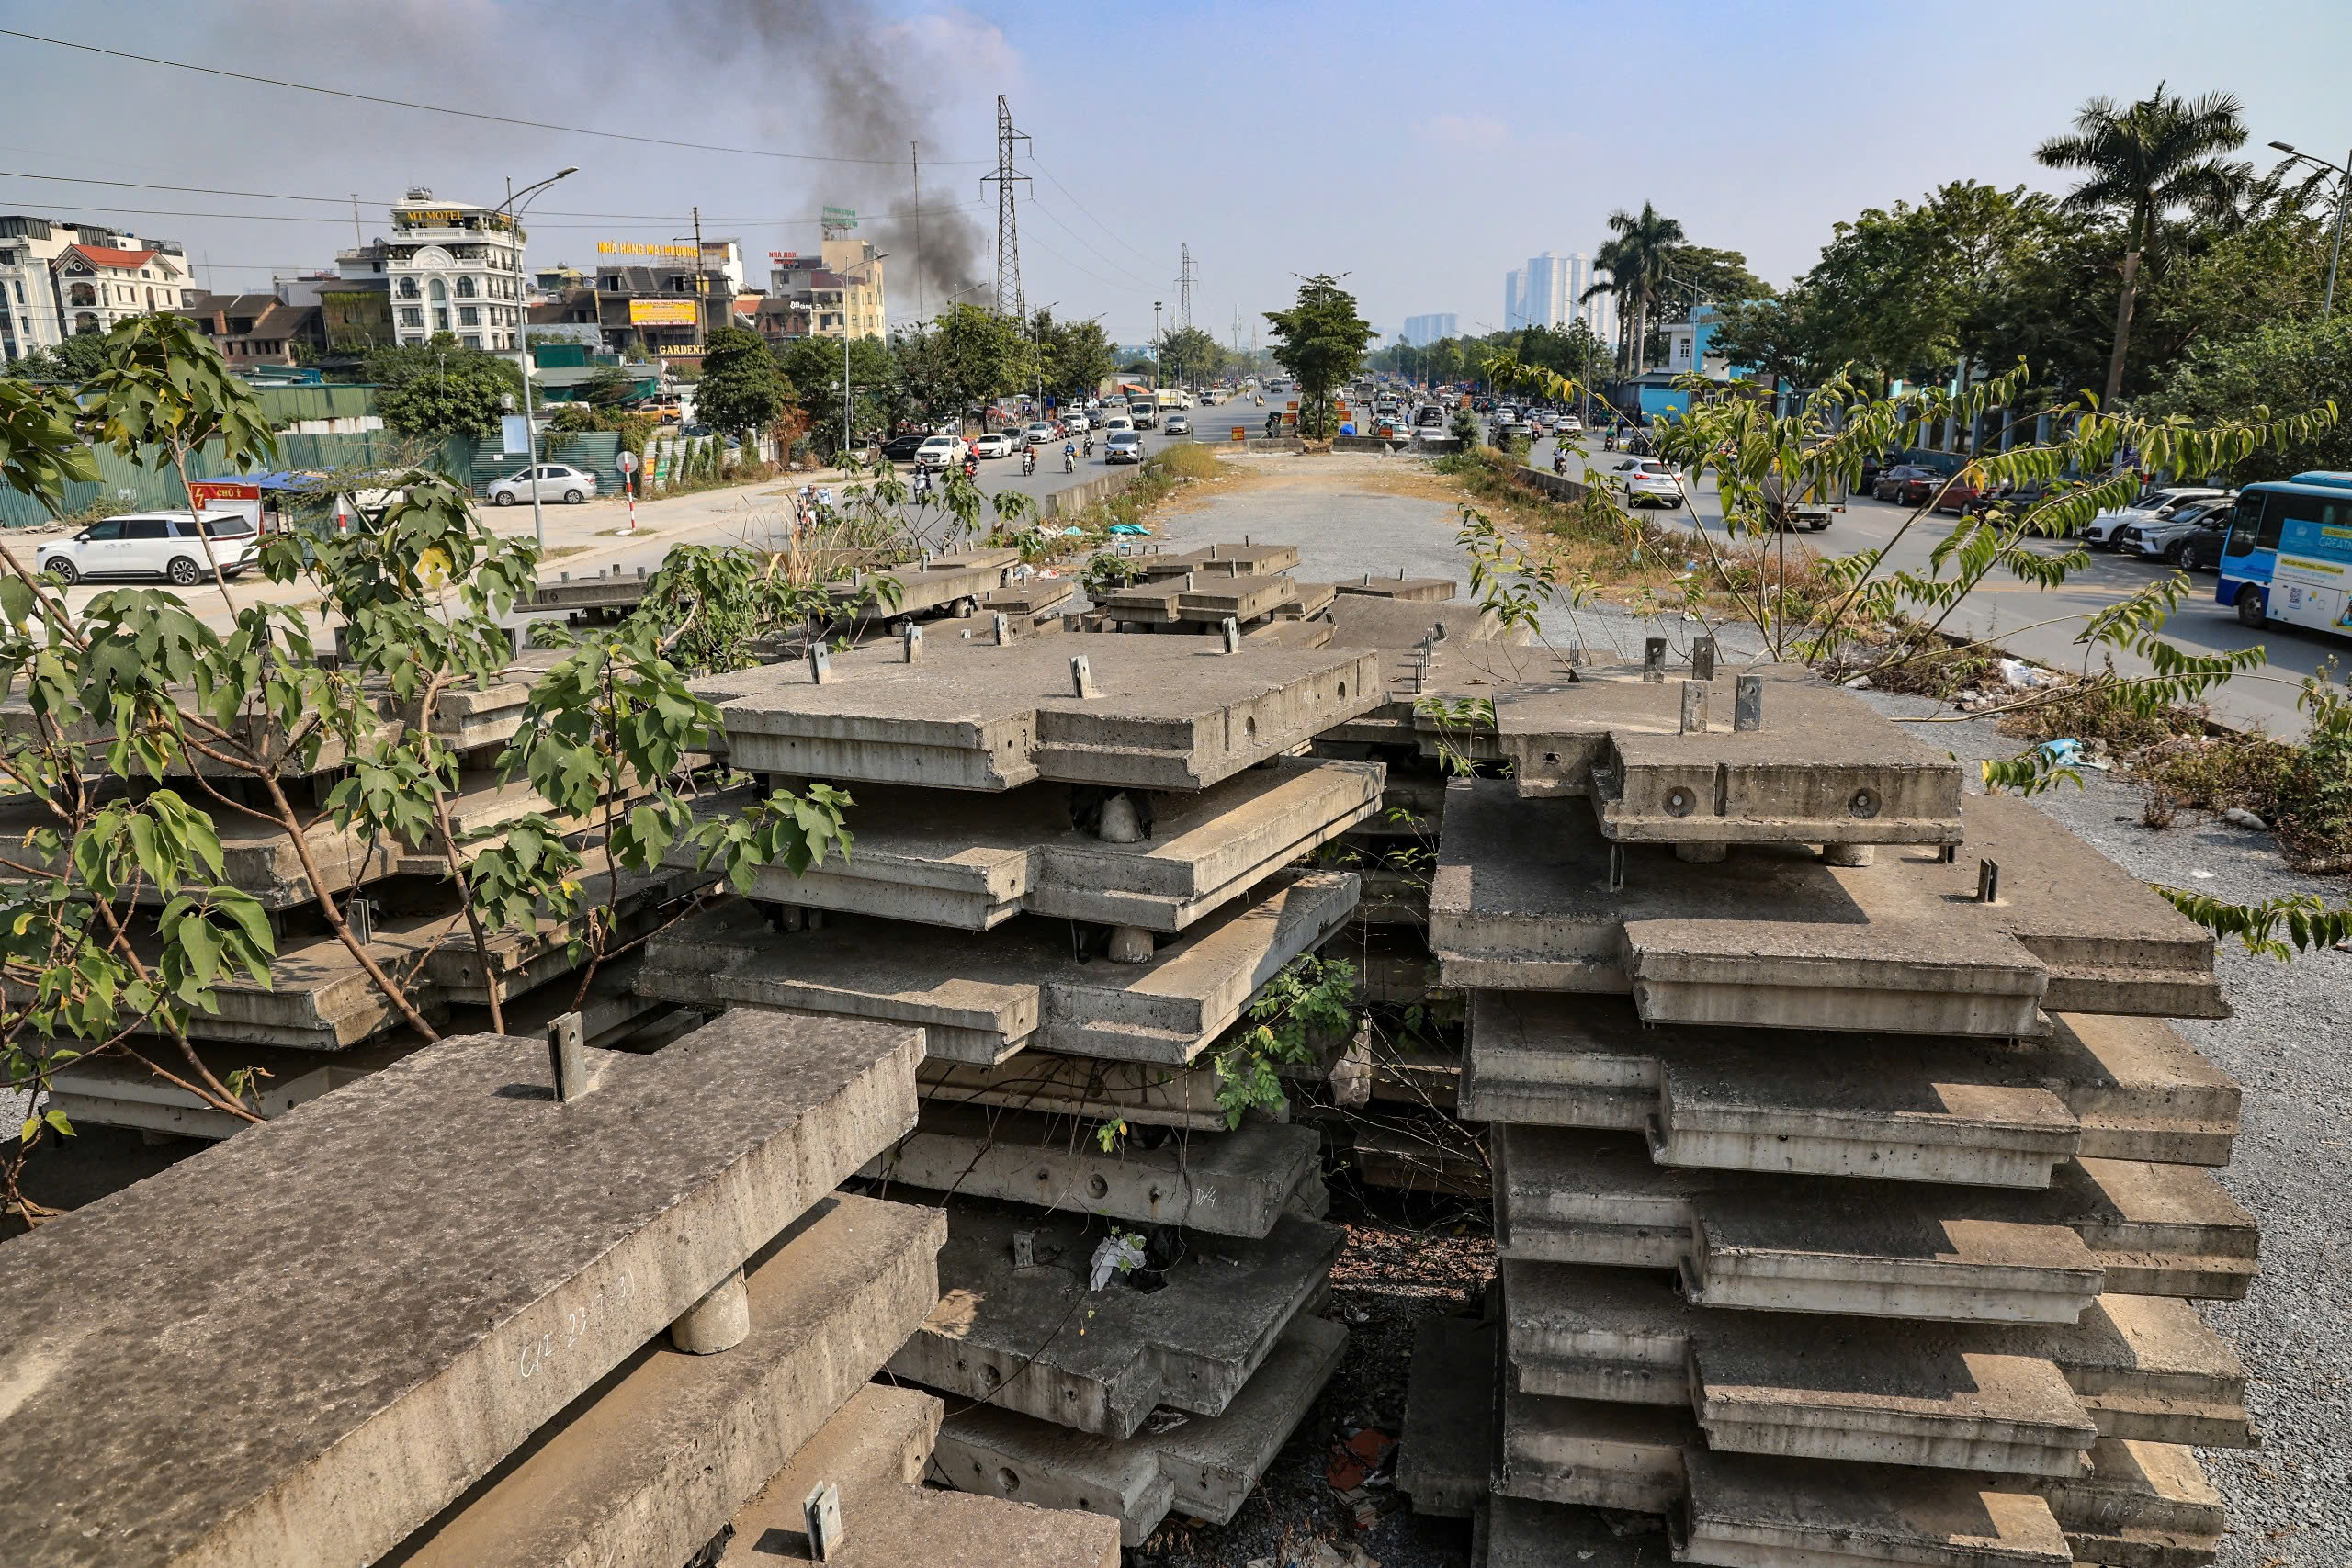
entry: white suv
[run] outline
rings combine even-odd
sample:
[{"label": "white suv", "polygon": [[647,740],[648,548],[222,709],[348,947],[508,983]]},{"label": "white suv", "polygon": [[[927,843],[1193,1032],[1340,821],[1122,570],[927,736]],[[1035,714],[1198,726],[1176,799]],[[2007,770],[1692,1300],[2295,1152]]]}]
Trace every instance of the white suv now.
[{"label": "white suv", "polygon": [[2117,547],[2117,536],[2126,527],[2163,522],[2188,505],[2222,498],[2233,493],[2221,488],[2173,487],[2149,490],[2124,507],[2098,513],[2081,534],[2085,543],[2094,548]]},{"label": "white suv", "polygon": [[1682,491],[1673,468],[1660,459],[1635,457],[1623,459],[1608,471],[1609,481],[1622,489],[1629,504],[1639,505],[1646,502],[1679,509],[1682,502]]},{"label": "white suv", "polygon": [[[583,469],[565,465],[541,464],[537,468],[537,494],[542,503],[560,500],[568,503],[583,503],[597,494],[596,477]],[[492,483],[487,494],[494,503],[504,507],[531,501],[533,493],[533,472],[528,468]]]},{"label": "white suv", "polygon": [[67,585],[89,578],[163,577],[180,588],[194,587],[211,576],[208,559],[218,564],[224,577],[234,578],[250,569],[258,558],[260,542],[253,523],[238,512],[207,511],[199,514],[181,511],[126,514],[102,519],[70,538],[41,543],[36,550],[37,570]]},{"label": "white suv", "polygon": [[923,441],[918,448],[913,458],[914,467],[919,469],[944,469],[951,466],[960,466],[964,454],[964,444],[961,437],[943,434],[933,434]]}]

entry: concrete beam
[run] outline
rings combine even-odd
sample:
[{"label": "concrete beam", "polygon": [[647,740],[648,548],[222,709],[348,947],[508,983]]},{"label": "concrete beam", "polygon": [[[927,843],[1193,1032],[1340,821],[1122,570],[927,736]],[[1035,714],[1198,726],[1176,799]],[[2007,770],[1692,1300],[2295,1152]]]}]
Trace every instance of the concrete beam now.
[{"label": "concrete beam", "polygon": [[[1092,1292],[1086,1276],[1102,1228],[1035,1211],[959,1201],[950,1206],[950,1238],[940,1260],[944,1294],[938,1309],[890,1362],[892,1373],[963,1398],[978,1399],[1076,1430],[1127,1438],[1159,1404],[1198,1415],[1221,1415],[1269,1355],[1280,1335],[1324,1284],[1343,1239],[1338,1227],[1285,1214],[1262,1240],[1189,1235],[1187,1256],[1167,1270],[1165,1288],[1147,1293],[1118,1279]],[[1035,1265],[1018,1268],[1012,1241],[1015,1231],[1033,1233]]]},{"label": "concrete beam", "polygon": [[821,1560],[832,1568],[1119,1568],[1119,1531],[1114,1521],[941,1489],[921,1483],[935,1469],[931,1450],[943,1416],[942,1402],[917,1390],[870,1384],[861,1389],[733,1518],[730,1535],[711,1568],[772,1568],[775,1562],[820,1562],[808,1539],[803,1509],[812,1491],[828,1483],[839,1489],[843,1536]]},{"label": "concrete beam", "polygon": [[1297,566],[1300,557],[1296,546],[1274,544],[1260,546],[1246,542],[1212,545],[1183,552],[1151,550],[1131,558],[1141,569],[1146,580],[1193,574],[1196,579],[1208,576],[1270,577],[1290,572]]},{"label": "concrete beam", "polygon": [[1669,1513],[1689,1492],[1683,1453],[1705,1442],[1689,1409],[1549,1397],[1506,1387],[1501,1395],[1499,1460],[1492,1485],[1504,1496],[1653,1514]]},{"label": "concrete beam", "polygon": [[[1431,899],[1431,940],[1449,986],[1631,993],[1645,1021],[2009,1037],[2047,1032],[2039,1010],[2209,1017],[2227,1014],[2212,973],[2212,939],[2150,889],[2021,798],[1971,795],[1966,804],[1967,852],[1947,864],[1931,847],[1882,852],[1870,867],[1830,866],[1804,845],[1751,846],[1715,864],[1686,864],[1662,845],[1609,845],[1579,801],[1520,799],[1508,780],[1451,784]],[[2004,867],[1997,903],[1978,901],[1980,857]],[[1612,856],[1620,858],[1622,886],[1611,892]]]},{"label": "concrete beam", "polygon": [[1492,1476],[1500,1325],[1464,1318],[1430,1316],[1417,1324],[1409,1369],[1406,1410],[1395,1472],[1396,1486],[1410,1498],[1415,1514],[1468,1519],[1488,1492]]},{"label": "concrete beam", "polygon": [[[854,838],[854,851],[797,874],[777,867],[760,873],[745,892],[754,899],[975,931],[987,931],[1023,912],[1174,934],[1379,810],[1384,773],[1379,764],[1283,758],[1197,792],[1143,796],[1151,833],[1136,842],[1114,843],[1073,824],[1074,805],[1068,788],[1043,783],[996,795],[881,785],[859,786],[844,818]],[[753,792],[716,795],[701,808],[709,815],[736,813]]]},{"label": "concrete beam", "polygon": [[1340,581],[1334,585],[1339,593],[1398,602],[1432,603],[1455,599],[1459,585],[1453,580],[1438,578],[1376,577],[1367,573],[1356,580]]},{"label": "concrete beam", "polygon": [[1262,1364],[1220,1415],[1187,1416],[1168,1430],[1120,1438],[1090,1435],[988,1404],[965,1405],[943,1424],[935,1453],[935,1474],[959,1488],[1055,1508],[1073,1508],[1116,1517],[1125,1546],[1141,1546],[1169,1512],[1212,1524],[1230,1523],[1335,1371],[1347,1341],[1346,1329],[1320,1317],[1301,1315],[1285,1329]]},{"label": "concrete beam", "polygon": [[[1134,1124],[1213,1133],[1227,1128],[1213,1062],[1200,1061],[1186,1066],[1107,1062],[1024,1049],[991,1067],[930,1057],[918,1071],[925,1100],[1070,1117],[1096,1124],[1124,1120]],[[1287,1122],[1290,1110],[1286,1101],[1270,1119]]]},{"label": "concrete beam", "polygon": [[[730,760],[742,770],[844,783],[891,783],[974,790],[1005,790],[1041,778],[1124,787],[1195,791],[1295,748],[1326,728],[1367,711],[1380,702],[1378,660],[1370,654],[1250,646],[1241,656],[1227,656],[1214,638],[1153,637],[1083,633],[1000,648],[978,640],[940,639],[916,665],[904,663],[896,647],[853,649],[832,661],[831,681],[816,685],[801,660],[701,679],[694,684],[720,707]],[[1073,694],[1069,661],[1086,656],[1098,695]]]},{"label": "concrete beam", "polygon": [[701,1549],[870,1379],[937,1301],[936,1252],[945,1237],[944,1217],[934,1210],[833,1193],[756,1258],[745,1276],[750,1334],[728,1351],[691,1356],[655,1340],[474,1488],[461,1504],[411,1538],[399,1551],[403,1568],[486,1568],[492,1564],[595,1563],[612,1568],[676,1568]]},{"label": "concrete beam", "polygon": [[566,1104],[552,1100],[545,1041],[476,1035],[444,1042],[16,1240],[0,1286],[0,1322],[21,1361],[13,1418],[0,1425],[0,1450],[19,1480],[14,1507],[0,1514],[0,1561],[37,1567],[373,1561],[440,1511],[759,1250],[912,1120],[919,1038],[910,1031],[733,1014],[650,1056],[608,1055],[596,1091]]},{"label": "concrete beam", "polygon": [[1250,1121],[1232,1132],[1194,1134],[1133,1128],[1114,1151],[1104,1150],[1091,1128],[1066,1118],[933,1100],[925,1104],[916,1131],[869,1163],[861,1174],[871,1179],[972,1197],[1015,1201],[1049,1210],[1248,1237],[1263,1237],[1283,1213],[1306,1213],[1317,1201],[1329,1207],[1320,1179],[1321,1138],[1311,1127]]},{"label": "concrete beam", "polygon": [[1809,1568],[1831,1561],[1845,1568],[2067,1568],[2074,1559],[2067,1540],[2044,1501],[2009,1482],[1945,1472],[1880,1465],[1857,1466],[1698,1450],[1686,1455],[1692,1492],[1684,1511],[1669,1521],[1676,1560],[1726,1568]]},{"label": "concrete beam", "polygon": [[1356,901],[1356,878],[1345,874],[1315,873],[1272,878],[1252,897],[1227,904],[1136,964],[1073,958],[1069,927],[1033,917],[982,933],[939,931],[853,916],[829,918],[822,930],[776,934],[746,905],[730,903],[673,926],[650,944],[639,987],[656,996],[694,1005],[748,1005],[885,1020],[925,1028],[929,1056],[990,1066],[1028,1047],[1108,1060],[1184,1065],[1240,1018],[1251,997],[1292,958],[1315,948],[1343,923]]}]

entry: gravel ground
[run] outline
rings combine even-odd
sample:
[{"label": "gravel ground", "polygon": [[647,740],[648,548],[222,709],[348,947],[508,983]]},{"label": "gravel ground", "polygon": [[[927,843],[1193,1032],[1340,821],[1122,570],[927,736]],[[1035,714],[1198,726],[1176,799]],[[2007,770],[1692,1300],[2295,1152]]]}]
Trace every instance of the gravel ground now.
[{"label": "gravel ground", "polygon": [[[2245,1088],[2242,1132],[2221,1181],[2264,1225],[2263,1272],[2245,1303],[2200,1304],[2209,1321],[2236,1346],[2250,1376],[2247,1396],[2264,1447],[2201,1455],[2231,1516],[2221,1568],[2322,1568],[2352,1561],[2352,1263],[2340,1203],[2352,1186],[2352,957],[2326,951],[2283,964],[2229,946],[2218,964],[2236,1016],[2222,1021],[2183,1021],[2177,1027]],[[1453,576],[1467,585],[1467,565],[1453,541],[1458,506],[1417,464],[1374,458],[1258,457],[1243,465],[1256,481],[1180,501],[1155,522],[1163,546],[1179,549],[1242,536],[1299,545],[1301,579],[1326,581],[1362,573]],[[1470,1240],[1433,1245],[1409,1226],[1367,1215],[1350,1220],[1351,1247],[1335,1279],[1341,1305],[1369,1313],[1323,1410],[1268,1475],[1269,1513],[1249,1512],[1224,1531],[1196,1531],[1148,1562],[1239,1563],[1271,1551],[1275,1517],[1320,1519],[1344,1542],[1337,1509],[1318,1501],[1321,1449],[1333,1425],[1369,1412],[1387,1426],[1403,1384],[1413,1320],[1426,1311],[1451,1311],[1478,1253]],[[2287,867],[2270,836],[2183,814],[2168,830],[2143,828],[2137,787],[2093,772],[2080,792],[2064,786],[2036,798],[2040,807],[2139,877],[2247,903],[2309,891],[2340,903],[2348,891],[2343,879],[2304,876]],[[1363,1543],[1388,1568],[1465,1562],[1466,1538],[1457,1526],[1388,1518]],[[1636,651],[1643,635],[1668,635],[1679,648],[1702,627],[1679,618],[1660,627],[1610,608],[1581,612],[1577,628],[1557,613],[1546,616],[1544,635]],[[1925,727],[1964,761],[2014,755],[2021,747],[1983,719]],[[1896,716],[1931,712],[1924,700],[1870,693],[1873,705]],[[1715,629],[1728,654],[1753,656],[1758,639],[1732,626]]]}]

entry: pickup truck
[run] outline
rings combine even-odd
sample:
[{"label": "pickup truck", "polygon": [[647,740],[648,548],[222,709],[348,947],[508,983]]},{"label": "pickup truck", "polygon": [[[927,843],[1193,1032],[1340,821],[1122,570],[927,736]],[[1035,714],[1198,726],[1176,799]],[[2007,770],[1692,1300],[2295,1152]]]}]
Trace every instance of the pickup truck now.
[{"label": "pickup truck", "polygon": [[1826,530],[1835,514],[1845,511],[1845,491],[1834,479],[1813,469],[1801,475],[1799,483],[1792,490],[1776,475],[1768,475],[1761,483],[1762,499],[1768,519],[1776,529]]}]

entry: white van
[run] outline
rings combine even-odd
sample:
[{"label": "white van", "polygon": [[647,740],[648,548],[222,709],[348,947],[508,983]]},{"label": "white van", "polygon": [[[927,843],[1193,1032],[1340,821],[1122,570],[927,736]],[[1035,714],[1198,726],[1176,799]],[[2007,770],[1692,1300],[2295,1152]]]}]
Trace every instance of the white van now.
[{"label": "white van", "polygon": [[36,550],[37,570],[69,586],[85,579],[162,577],[182,589],[197,586],[212,577],[211,563],[217,562],[224,578],[236,578],[257,561],[261,541],[253,522],[239,512],[208,510],[199,513],[184,511],[128,513],[99,520],[69,538],[43,543]]}]

